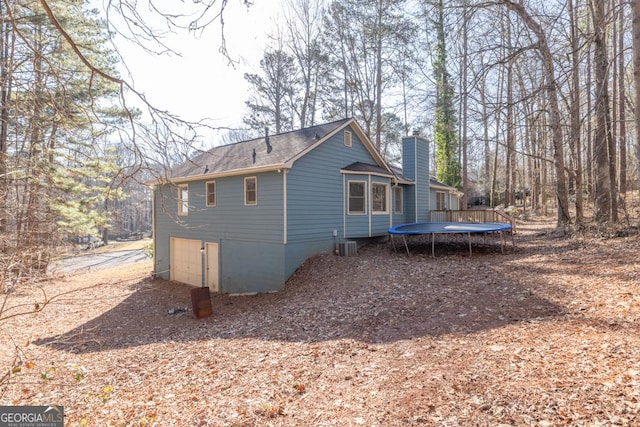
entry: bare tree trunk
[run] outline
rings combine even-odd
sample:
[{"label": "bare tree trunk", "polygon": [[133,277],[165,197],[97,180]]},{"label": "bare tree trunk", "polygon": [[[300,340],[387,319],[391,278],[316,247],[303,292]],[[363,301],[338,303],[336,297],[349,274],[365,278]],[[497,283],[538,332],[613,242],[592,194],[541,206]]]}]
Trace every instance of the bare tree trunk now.
[{"label": "bare tree trunk", "polygon": [[378,0],[377,32],[378,31],[376,43],[376,89],[375,93],[376,99],[376,119],[375,144],[379,151],[382,147],[381,137],[382,131],[382,70],[383,66],[382,61],[383,37],[382,22],[384,7],[383,0]]},{"label": "bare tree trunk", "polygon": [[[509,59],[506,65],[506,156],[504,176],[504,181],[505,185],[504,192],[504,202],[505,206],[511,206],[515,204],[514,196],[515,192],[514,188],[515,182],[512,178],[515,171],[515,152],[514,148],[515,140],[514,132],[513,95],[513,62]],[[503,33],[506,38],[506,46],[511,47],[511,26],[507,19],[503,29]]]},{"label": "bare tree trunk", "polygon": [[[483,148],[484,167],[483,184],[483,197],[487,196],[490,188],[489,184],[491,179],[491,152],[489,138],[489,121],[485,91],[486,90],[480,90],[480,96],[482,108],[483,130],[484,141]],[[486,80],[483,80],[483,84],[486,88]]]},{"label": "bare tree trunk", "polygon": [[[523,181],[521,187],[522,192],[523,208],[526,212],[527,206],[527,200],[529,197],[531,210],[535,209],[534,202],[533,186],[534,178],[534,154],[532,150],[532,142],[534,131],[535,118],[533,111],[532,104],[523,102],[522,107],[524,114],[524,121],[523,164]],[[526,93],[526,89],[522,69],[518,73],[518,84],[520,93]],[[530,190],[530,196],[527,196],[527,190]]]},{"label": "bare tree trunk", "polygon": [[624,82],[625,68],[624,41],[624,12],[625,0],[620,0],[619,5],[619,11],[618,48],[618,100],[619,104],[618,108],[619,124],[619,193],[626,193],[627,189],[627,148],[625,96],[625,86]]},{"label": "bare tree trunk", "polygon": [[577,227],[582,227],[584,215],[582,183],[583,172],[582,167],[581,131],[580,110],[579,59],[578,55],[579,43],[577,33],[577,27],[578,23],[573,5],[574,0],[567,0],[568,11],[570,18],[571,52],[572,67],[571,74],[570,120],[570,127],[571,131],[570,140],[570,145],[572,156],[575,160],[575,168],[573,172],[575,183],[575,204],[576,214],[575,223]]},{"label": "bare tree trunk", "polygon": [[[496,206],[500,201],[496,202],[495,198],[497,194],[498,159],[500,150],[500,145],[501,113],[503,100],[505,79],[505,72],[504,67],[500,67],[498,83],[497,97],[495,103],[495,144],[492,171],[490,198],[490,206]],[[504,17],[501,13],[501,20],[503,26],[504,24]],[[504,56],[504,52],[503,54],[500,56]]]},{"label": "bare tree trunk", "polygon": [[544,210],[544,214],[547,215],[548,201],[549,194],[547,190],[548,188],[548,164],[544,161],[548,156],[548,147],[547,134],[548,136],[547,128],[548,128],[546,116],[542,116],[543,123],[538,127],[539,138],[539,143],[538,145],[539,151],[540,185],[540,200]]},{"label": "bare tree trunk", "polygon": [[461,138],[460,145],[462,149],[462,159],[461,163],[462,169],[462,192],[463,192],[461,209],[467,209],[468,203],[468,194],[469,190],[468,179],[468,155],[467,151],[468,147],[468,136],[467,132],[468,122],[468,86],[467,82],[468,54],[468,6],[466,0],[463,5],[463,25],[462,38],[463,48],[461,66],[461,79],[462,83],[461,92],[461,112],[460,116],[461,130],[460,134]]},{"label": "bare tree trunk", "polygon": [[[592,90],[587,90],[585,94],[586,98],[586,110],[588,113],[587,121],[586,137],[587,181],[587,189],[590,201],[593,203],[595,202],[595,175],[593,145],[592,119],[591,115],[593,103],[592,94]],[[588,44],[584,47],[588,49],[586,57],[587,64],[586,71],[586,88],[592,88],[592,80],[593,72],[591,46],[592,45]],[[590,23],[587,19],[587,33],[590,33]]]},{"label": "bare tree trunk", "polygon": [[537,47],[540,53],[544,70],[544,75],[546,91],[549,104],[549,124],[551,132],[552,143],[554,150],[554,161],[556,176],[556,194],[558,206],[557,219],[557,227],[563,229],[571,222],[569,211],[568,193],[566,179],[562,130],[560,120],[560,114],[553,58],[547,42],[545,32],[540,24],[528,13],[523,5],[518,3],[514,3],[508,0],[503,0],[503,4],[518,15],[529,29],[534,33],[537,38]]},{"label": "bare tree trunk", "polygon": [[[635,112],[634,116],[635,120],[635,132],[636,154],[637,165],[640,165],[640,1],[636,0],[632,2],[633,8],[633,62],[634,86]],[[640,191],[640,172],[637,172],[636,183],[637,183],[638,191]]]},{"label": "bare tree trunk", "polygon": [[11,95],[10,68],[10,46],[13,44],[11,38],[14,33],[7,28],[9,24],[9,20],[5,18],[4,2],[0,2],[0,233],[6,233],[8,225],[8,211],[7,200],[8,192],[7,161],[6,157],[8,141],[9,103]]},{"label": "bare tree trunk", "polygon": [[[513,65],[511,61],[507,65],[507,112],[506,123],[507,127],[506,144],[505,182],[505,206],[515,205],[515,181],[516,171],[514,117],[513,94]],[[510,30],[507,28],[507,44],[511,45],[510,36]]]},{"label": "bare tree trunk", "polygon": [[596,116],[596,126],[594,142],[594,151],[596,166],[595,220],[600,223],[617,220],[617,203],[615,193],[615,176],[611,170],[615,171],[615,164],[611,164],[616,154],[611,152],[612,146],[611,119],[609,108],[608,83],[608,68],[609,64],[606,53],[606,42],[604,30],[604,6],[602,2],[597,0],[591,0],[594,29],[594,48]]},{"label": "bare tree trunk", "polygon": [[[618,108],[618,63],[617,59],[618,55],[618,38],[616,14],[615,11],[617,0],[609,0],[606,2],[608,9],[605,14],[612,17],[611,33],[610,42],[611,60],[609,66],[611,70],[611,89],[610,93],[611,101],[611,138],[613,146],[616,147],[614,153],[617,152],[618,132],[619,123]],[[617,186],[617,175],[611,175],[612,182],[616,182],[616,188]]]}]

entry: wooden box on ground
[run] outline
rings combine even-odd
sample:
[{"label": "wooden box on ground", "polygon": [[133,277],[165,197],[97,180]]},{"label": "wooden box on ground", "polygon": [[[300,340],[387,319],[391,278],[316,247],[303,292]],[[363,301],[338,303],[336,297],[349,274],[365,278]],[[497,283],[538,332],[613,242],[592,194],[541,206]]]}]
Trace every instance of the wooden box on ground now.
[{"label": "wooden box on ground", "polygon": [[193,312],[196,318],[202,318],[210,316],[212,313],[212,306],[211,301],[210,292],[208,287],[202,287],[200,288],[195,288],[191,290],[191,296]]}]

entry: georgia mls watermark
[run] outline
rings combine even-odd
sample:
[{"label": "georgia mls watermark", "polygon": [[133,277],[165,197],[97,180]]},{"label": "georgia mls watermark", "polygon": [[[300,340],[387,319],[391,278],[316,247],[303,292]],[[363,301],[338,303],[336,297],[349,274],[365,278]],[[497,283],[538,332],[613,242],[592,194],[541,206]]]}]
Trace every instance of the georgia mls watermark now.
[{"label": "georgia mls watermark", "polygon": [[64,423],[64,408],[61,406],[55,406],[0,406],[0,427],[63,427]]}]

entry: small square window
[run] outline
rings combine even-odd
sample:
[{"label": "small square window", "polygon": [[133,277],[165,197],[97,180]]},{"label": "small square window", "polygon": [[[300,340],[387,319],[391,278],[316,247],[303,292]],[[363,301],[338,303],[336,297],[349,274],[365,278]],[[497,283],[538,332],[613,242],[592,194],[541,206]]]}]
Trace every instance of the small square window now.
[{"label": "small square window", "polygon": [[247,177],[244,179],[245,195],[245,205],[257,205],[257,177]]},{"label": "small square window", "polygon": [[216,185],[215,181],[211,181],[206,183],[206,205],[209,206],[215,206],[216,204]]}]

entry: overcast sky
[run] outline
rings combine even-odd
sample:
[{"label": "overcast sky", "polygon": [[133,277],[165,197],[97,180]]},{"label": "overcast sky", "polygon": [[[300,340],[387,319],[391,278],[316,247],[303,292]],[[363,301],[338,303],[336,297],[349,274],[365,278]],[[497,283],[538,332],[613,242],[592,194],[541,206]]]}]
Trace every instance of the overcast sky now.
[{"label": "overcast sky", "polygon": [[248,98],[246,83],[243,76],[245,72],[256,73],[259,69],[259,63],[268,41],[267,35],[274,26],[274,17],[280,10],[280,1],[257,1],[248,9],[241,0],[230,0],[224,15],[227,46],[230,56],[238,61],[234,69],[219,51],[221,45],[220,26],[218,22],[212,23],[200,37],[185,32],[176,34],[164,39],[168,45],[180,52],[181,56],[160,56],[147,54],[140,48],[116,36],[115,42],[132,74],[136,89],[144,93],[149,101],[158,108],[170,111],[191,122],[206,118],[213,119],[216,126],[240,126],[245,110],[245,102]]}]

